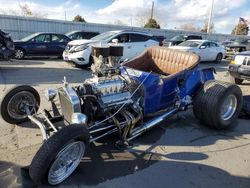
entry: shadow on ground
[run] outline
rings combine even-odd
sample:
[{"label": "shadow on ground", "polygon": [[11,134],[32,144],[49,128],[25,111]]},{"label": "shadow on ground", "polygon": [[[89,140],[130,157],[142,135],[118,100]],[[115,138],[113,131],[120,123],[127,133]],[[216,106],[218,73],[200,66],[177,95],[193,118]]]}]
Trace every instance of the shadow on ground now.
[{"label": "shadow on ground", "polygon": [[[88,186],[101,187],[154,187],[158,188],[167,185],[170,187],[186,187],[190,188],[197,187],[209,188],[213,187],[228,188],[247,188],[250,184],[250,179],[245,177],[238,177],[218,168],[206,165],[189,162],[169,161],[161,161],[160,157],[156,155],[151,155],[143,153],[131,153],[114,150],[110,150],[109,146],[102,146],[94,149],[87,155],[90,157],[83,160],[75,172],[64,182],[58,186],[52,186],[55,187],[84,187]],[[53,187],[51,186],[35,186],[30,179],[28,173],[28,168],[20,168],[10,163],[0,162],[0,183],[1,187],[22,187],[26,188],[41,187]],[[193,159],[203,158],[204,154],[188,152],[187,156],[197,156]],[[146,169],[151,166],[153,166],[150,169]],[[173,159],[173,156],[179,154],[172,154]]]}]

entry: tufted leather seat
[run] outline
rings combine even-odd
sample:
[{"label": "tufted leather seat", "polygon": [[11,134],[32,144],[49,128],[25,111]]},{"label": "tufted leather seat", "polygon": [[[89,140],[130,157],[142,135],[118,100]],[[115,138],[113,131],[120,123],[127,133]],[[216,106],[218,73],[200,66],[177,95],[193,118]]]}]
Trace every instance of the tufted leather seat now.
[{"label": "tufted leather seat", "polygon": [[186,69],[191,69],[196,66],[199,62],[199,56],[195,54],[188,52],[181,51],[167,48],[165,47],[155,46],[145,50],[142,54],[126,63],[125,66],[139,70],[147,72],[151,71],[158,74],[166,75],[166,76],[178,73]]}]

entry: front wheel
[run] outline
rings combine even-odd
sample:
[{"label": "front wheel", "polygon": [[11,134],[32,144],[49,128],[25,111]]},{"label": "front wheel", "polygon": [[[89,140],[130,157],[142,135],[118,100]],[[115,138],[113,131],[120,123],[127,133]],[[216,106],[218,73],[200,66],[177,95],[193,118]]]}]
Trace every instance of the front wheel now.
[{"label": "front wheel", "polygon": [[215,62],[219,64],[219,62],[220,64],[223,58],[223,56],[220,52],[216,57],[216,58]]},{"label": "front wheel", "polygon": [[18,47],[15,51],[14,57],[17,59],[23,59],[25,56],[25,51],[23,49],[19,48]]},{"label": "front wheel", "polygon": [[89,141],[89,133],[87,129],[82,125],[72,124],[74,125],[69,125],[61,129],[47,140],[45,142],[38,151],[34,157],[31,163],[29,171],[30,176],[34,183],[38,184],[36,185],[45,184],[56,185],[62,182],[72,174],[79,164],[86,151],[86,147]]},{"label": "front wheel", "polygon": [[230,75],[229,74],[229,79],[231,83],[240,85],[241,84],[242,84],[244,80],[242,79],[236,78]]},{"label": "front wheel", "polygon": [[28,120],[28,116],[27,111],[28,109],[31,115],[37,112],[40,105],[40,98],[39,94],[33,87],[26,85],[22,85],[20,86],[16,86],[10,89],[3,98],[1,102],[1,115],[4,120],[9,123],[13,124],[17,124],[22,123]]},{"label": "front wheel", "polygon": [[221,82],[213,80],[205,82],[198,92],[194,99],[194,114],[201,123],[213,128],[218,129],[227,129],[235,121],[239,114],[241,110],[243,98],[242,100],[242,93],[240,88],[236,85]]}]

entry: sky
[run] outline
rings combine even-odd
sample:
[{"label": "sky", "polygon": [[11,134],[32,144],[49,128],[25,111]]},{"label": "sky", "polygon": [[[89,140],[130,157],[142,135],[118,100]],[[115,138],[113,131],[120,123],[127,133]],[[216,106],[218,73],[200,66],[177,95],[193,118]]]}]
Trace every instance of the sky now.
[{"label": "sky", "polygon": [[[150,12],[152,4],[152,1],[148,0],[64,0],[18,0],[0,0],[0,14],[21,14],[20,11],[19,4],[27,4],[33,13],[51,19],[72,20],[75,15],[79,14],[88,22],[110,24],[122,24],[130,26],[143,26],[143,24],[150,16]],[[181,25],[186,24],[191,24],[197,27],[202,27],[207,20],[208,22],[209,13],[211,8],[212,0],[154,0],[154,12],[153,16],[158,22],[163,29],[180,29]],[[214,24],[216,33],[221,33],[230,34],[235,25],[238,23],[239,17],[242,17],[250,21],[250,0],[214,0],[212,21]]]}]

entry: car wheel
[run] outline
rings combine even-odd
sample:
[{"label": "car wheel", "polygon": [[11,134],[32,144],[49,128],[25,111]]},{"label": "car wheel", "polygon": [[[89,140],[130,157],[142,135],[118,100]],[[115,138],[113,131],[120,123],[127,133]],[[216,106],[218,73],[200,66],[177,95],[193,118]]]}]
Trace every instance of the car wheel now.
[{"label": "car wheel", "polygon": [[89,143],[89,138],[90,138],[88,130],[82,125],[73,124],[65,127],[61,129],[53,135],[47,140],[46,140],[36,154],[33,159],[30,166],[29,171],[30,176],[34,183],[38,185],[45,184],[56,185],[62,182],[72,174],[75,169],[76,169],[85,153],[87,144]]},{"label": "car wheel", "polygon": [[91,67],[91,66],[94,62],[93,57],[94,56],[90,55],[88,66]]},{"label": "car wheel", "polygon": [[16,86],[13,88],[11,88],[3,98],[1,102],[1,115],[4,120],[9,123],[13,124],[17,124],[22,123],[28,120],[28,116],[26,112],[26,110],[27,106],[29,110],[31,114],[31,115],[37,112],[40,105],[40,98],[39,94],[33,87],[25,85],[21,85],[23,86]]},{"label": "car wheel", "polygon": [[216,58],[215,62],[219,64],[220,63],[221,63],[223,56],[220,52],[216,57]]},{"label": "car wheel", "polygon": [[25,56],[25,51],[23,49],[19,48],[18,47],[15,51],[14,57],[17,59],[23,59]]},{"label": "car wheel", "polygon": [[238,84],[238,85],[242,84],[244,80],[242,79],[236,78],[230,75],[230,82],[234,84]]},{"label": "car wheel", "polygon": [[202,86],[197,94],[194,99],[193,106],[194,106],[193,110],[196,117],[201,123],[206,125],[212,128],[218,129],[219,130],[228,128],[235,121],[239,114],[241,110],[242,104],[242,93],[240,88],[236,85],[221,82],[213,80],[208,80],[210,81],[205,82],[203,86]]}]

